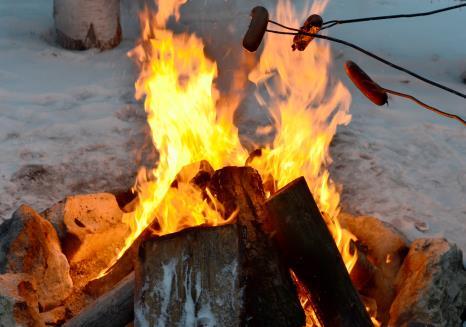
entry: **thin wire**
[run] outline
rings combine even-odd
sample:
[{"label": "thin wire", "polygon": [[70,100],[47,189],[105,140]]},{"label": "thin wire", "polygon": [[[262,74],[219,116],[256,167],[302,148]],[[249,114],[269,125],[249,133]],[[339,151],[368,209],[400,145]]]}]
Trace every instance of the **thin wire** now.
[{"label": "thin wire", "polygon": [[[268,20],[268,22],[283,28],[289,30],[299,32],[301,32],[301,30],[299,29],[289,27],[285,25],[284,25],[272,20]],[[266,31],[273,32],[273,31],[266,30]],[[279,32],[278,34],[280,34]]]},{"label": "thin wire", "polygon": [[[438,83],[428,79],[409,70],[393,63],[374,54],[356,45],[346,41],[339,39],[323,35],[310,33],[305,32],[297,30],[298,32],[296,33],[271,30],[265,30],[271,33],[286,35],[297,35],[301,34],[338,43],[345,45],[363,53],[393,68],[403,72],[412,76],[426,83],[441,89],[466,99],[466,94],[460,92]],[[277,25],[290,30],[296,30],[285,26],[274,22]]]},{"label": "thin wire", "polygon": [[414,97],[410,95],[402,93],[387,89],[384,89],[385,92],[412,100],[414,102],[428,110],[443,116],[449,118],[457,120],[461,123],[466,126],[466,121],[460,117],[456,115],[445,112],[426,104]]},{"label": "thin wire", "polygon": [[328,21],[323,23],[323,27],[320,29],[323,30],[340,24],[355,23],[364,22],[369,21],[382,20],[402,18],[409,18],[413,17],[426,16],[451,10],[457,9],[462,7],[466,7],[466,4],[457,5],[436,10],[427,12],[410,14],[403,14],[384,16],[379,16],[363,18],[356,19],[340,20],[334,20]]}]

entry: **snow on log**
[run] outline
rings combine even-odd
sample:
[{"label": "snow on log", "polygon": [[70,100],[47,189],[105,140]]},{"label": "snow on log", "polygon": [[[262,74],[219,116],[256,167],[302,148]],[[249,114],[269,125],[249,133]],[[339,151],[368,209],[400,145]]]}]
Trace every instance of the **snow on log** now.
[{"label": "snow on log", "polygon": [[62,47],[73,50],[83,50],[91,48],[98,48],[102,50],[113,48],[117,46],[120,42],[122,37],[120,21],[120,0],[54,0],[54,18],[57,37],[57,41]]},{"label": "snow on log", "polygon": [[236,224],[213,228],[197,227],[159,238],[149,238],[141,244],[135,267],[136,273],[135,306],[135,326],[244,326],[304,326],[304,315],[287,269],[282,266],[270,240],[260,228],[265,212],[263,205],[265,198],[259,174],[252,168],[226,167],[214,173],[208,187],[226,209],[226,216],[237,210],[237,219]]},{"label": "snow on log", "polygon": [[238,271],[239,257],[239,237],[236,224],[222,227],[210,228],[194,228],[159,238],[150,239],[143,243],[139,253],[139,259],[136,265],[135,315],[135,326],[239,326],[241,321],[242,291],[239,285]]}]

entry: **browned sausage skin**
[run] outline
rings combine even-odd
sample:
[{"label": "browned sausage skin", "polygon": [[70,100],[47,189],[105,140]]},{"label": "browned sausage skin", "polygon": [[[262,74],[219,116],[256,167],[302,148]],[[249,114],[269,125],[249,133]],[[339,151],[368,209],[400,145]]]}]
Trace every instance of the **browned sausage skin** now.
[{"label": "browned sausage skin", "polygon": [[243,47],[247,50],[251,52],[255,52],[261,44],[263,38],[268,24],[269,18],[269,14],[266,8],[258,6],[253,8],[251,12],[251,22],[247,31],[243,39]]},{"label": "browned sausage skin", "polygon": [[363,94],[376,105],[381,106],[387,103],[388,99],[387,92],[369,77],[357,64],[352,61],[347,61],[344,66],[347,74],[350,79]]}]

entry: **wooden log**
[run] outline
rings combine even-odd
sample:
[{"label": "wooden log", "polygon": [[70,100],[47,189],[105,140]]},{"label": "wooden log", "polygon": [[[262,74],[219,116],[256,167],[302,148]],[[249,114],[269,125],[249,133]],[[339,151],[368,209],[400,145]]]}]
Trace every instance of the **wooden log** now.
[{"label": "wooden log", "polygon": [[201,227],[188,229],[180,232],[157,238],[152,238],[142,243],[139,253],[139,259],[136,264],[135,317],[135,326],[239,326],[242,317],[242,291],[239,281],[241,273],[240,260],[240,237],[237,224],[212,228]]},{"label": "wooden log", "polygon": [[177,325],[202,326],[304,326],[304,315],[286,267],[281,266],[276,252],[267,236],[260,228],[265,210],[262,205],[265,199],[260,177],[254,169],[229,167],[216,172],[207,186],[225,207],[227,216],[237,211],[237,221],[232,225],[212,228],[198,227],[162,237],[149,239],[142,243],[136,263],[135,326],[173,326]]},{"label": "wooden log", "polygon": [[115,47],[121,42],[122,36],[120,21],[120,0],[54,0],[54,18],[57,37],[57,42],[64,48],[75,50],[83,50],[91,48],[98,48],[103,50]]},{"label": "wooden log", "polygon": [[124,254],[108,271],[103,277],[91,281],[84,287],[83,291],[87,294],[95,298],[99,297],[114,288],[117,283],[119,282],[134,270],[134,256],[136,255],[140,240],[138,238],[133,244]]},{"label": "wooden log", "polygon": [[262,180],[258,172],[250,167],[226,167],[215,172],[208,186],[210,190],[223,205],[227,217],[238,209],[237,222],[243,236],[241,240],[241,248],[245,250],[241,258],[241,266],[244,270],[244,276],[241,280],[241,285],[244,289],[245,304],[245,317],[248,326],[303,326],[305,319],[303,311],[296,293],[296,289],[290,276],[288,269],[281,261],[273,243],[265,232],[263,227],[267,220],[267,212],[264,206],[265,198]]},{"label": "wooden log", "polygon": [[371,320],[357,292],[352,284],[346,268],[336,245],[316,204],[304,178],[300,177],[286,186],[271,197],[266,203],[270,218],[269,231],[277,243],[282,255],[303,285],[309,292],[314,310],[322,326],[339,327],[372,326]]},{"label": "wooden log", "polygon": [[114,289],[104,294],[92,303],[76,316],[63,325],[65,327],[123,327],[134,320],[134,293],[135,277],[133,272],[127,276],[116,285]]}]

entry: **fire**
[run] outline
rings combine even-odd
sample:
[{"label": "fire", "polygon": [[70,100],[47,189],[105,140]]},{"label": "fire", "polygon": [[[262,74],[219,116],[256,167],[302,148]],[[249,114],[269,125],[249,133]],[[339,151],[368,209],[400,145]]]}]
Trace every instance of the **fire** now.
[{"label": "fire", "polygon": [[[304,175],[320,209],[323,212],[329,226],[349,272],[358,258],[350,249],[350,240],[356,238],[347,231],[341,228],[336,218],[339,212],[340,196],[336,185],[330,178],[327,168],[331,162],[329,147],[338,125],[350,123],[351,117],[349,113],[351,98],[349,92],[341,82],[331,83],[329,69],[331,61],[331,53],[328,43],[313,41],[304,52],[292,51],[290,38],[268,33],[265,43],[265,47],[258,66],[249,76],[252,81],[267,90],[269,101],[264,100],[264,95],[257,93],[258,101],[270,109],[277,134],[272,145],[262,150],[262,156],[255,158],[251,164],[261,173],[264,179],[273,175],[279,189],[298,177]],[[278,21],[289,26],[300,26],[310,13],[321,14],[328,1],[315,1],[311,9],[302,11],[303,15],[298,15],[290,0],[279,1],[273,16]]]},{"label": "fire", "polygon": [[[158,151],[158,159],[153,168],[143,169],[139,172],[136,185],[140,203],[136,211],[125,216],[124,220],[130,228],[131,234],[114,260],[115,263],[149,225],[157,236],[172,233],[188,227],[207,225],[215,226],[228,223],[232,217],[225,219],[221,207],[211,195],[208,200],[200,189],[190,184],[188,178],[180,178],[177,174],[185,167],[206,159],[215,170],[228,165],[244,165],[249,154],[240,144],[237,129],[233,124],[231,112],[227,115],[218,108],[219,93],[215,85],[217,65],[205,56],[203,41],[193,34],[177,34],[167,29],[166,24],[170,17],[179,18],[179,9],[187,0],[165,0],[157,2],[158,11],[156,15],[146,8],[140,15],[142,38],[138,46],[128,54],[139,64],[140,74],[136,84],[136,99],[145,98],[144,106],[147,113],[153,143]],[[259,87],[267,90],[267,101],[257,92],[257,100],[271,111],[273,120],[270,127],[256,131],[264,134],[275,129],[276,133],[273,144],[262,148],[262,155],[253,159],[249,164],[258,169],[265,181],[272,176],[279,188],[304,175],[334,237],[348,270],[352,269],[357,259],[356,254],[350,251],[350,240],[355,238],[349,232],[341,228],[336,218],[339,212],[340,199],[338,187],[331,179],[327,167],[331,162],[329,147],[338,125],[350,123],[349,111],[351,96],[341,82],[330,81],[331,52],[328,44],[314,40],[305,52],[291,52],[291,38],[269,34],[265,41],[265,48],[258,65],[248,77]],[[302,10],[303,15],[297,15],[290,0],[280,0],[273,15],[278,21],[291,26],[300,26],[310,13],[321,14],[328,0],[315,1],[310,10]],[[178,176],[177,188],[170,186]]]},{"label": "fire", "polygon": [[177,35],[164,27],[170,15],[176,15],[184,1],[161,1],[163,10],[154,16],[147,7],[140,15],[142,38],[140,44],[128,54],[140,65],[140,76],[136,83],[136,99],[145,96],[145,108],[153,142],[158,151],[158,161],[155,168],[140,170],[136,184],[140,204],[134,213],[125,215],[124,220],[130,228],[131,232],[113,262],[117,261],[145,229],[150,225],[157,236],[176,232],[185,228],[201,225],[213,226],[228,223],[221,214],[222,209],[218,203],[212,208],[199,189],[184,179],[179,180],[177,188],[170,187],[182,168],[205,159],[216,169],[229,165],[242,165],[247,157],[247,152],[241,147],[236,127],[230,122],[217,118],[216,105],[218,94],[214,84],[217,73],[217,65],[206,57],[202,41],[194,35],[181,34]]}]

